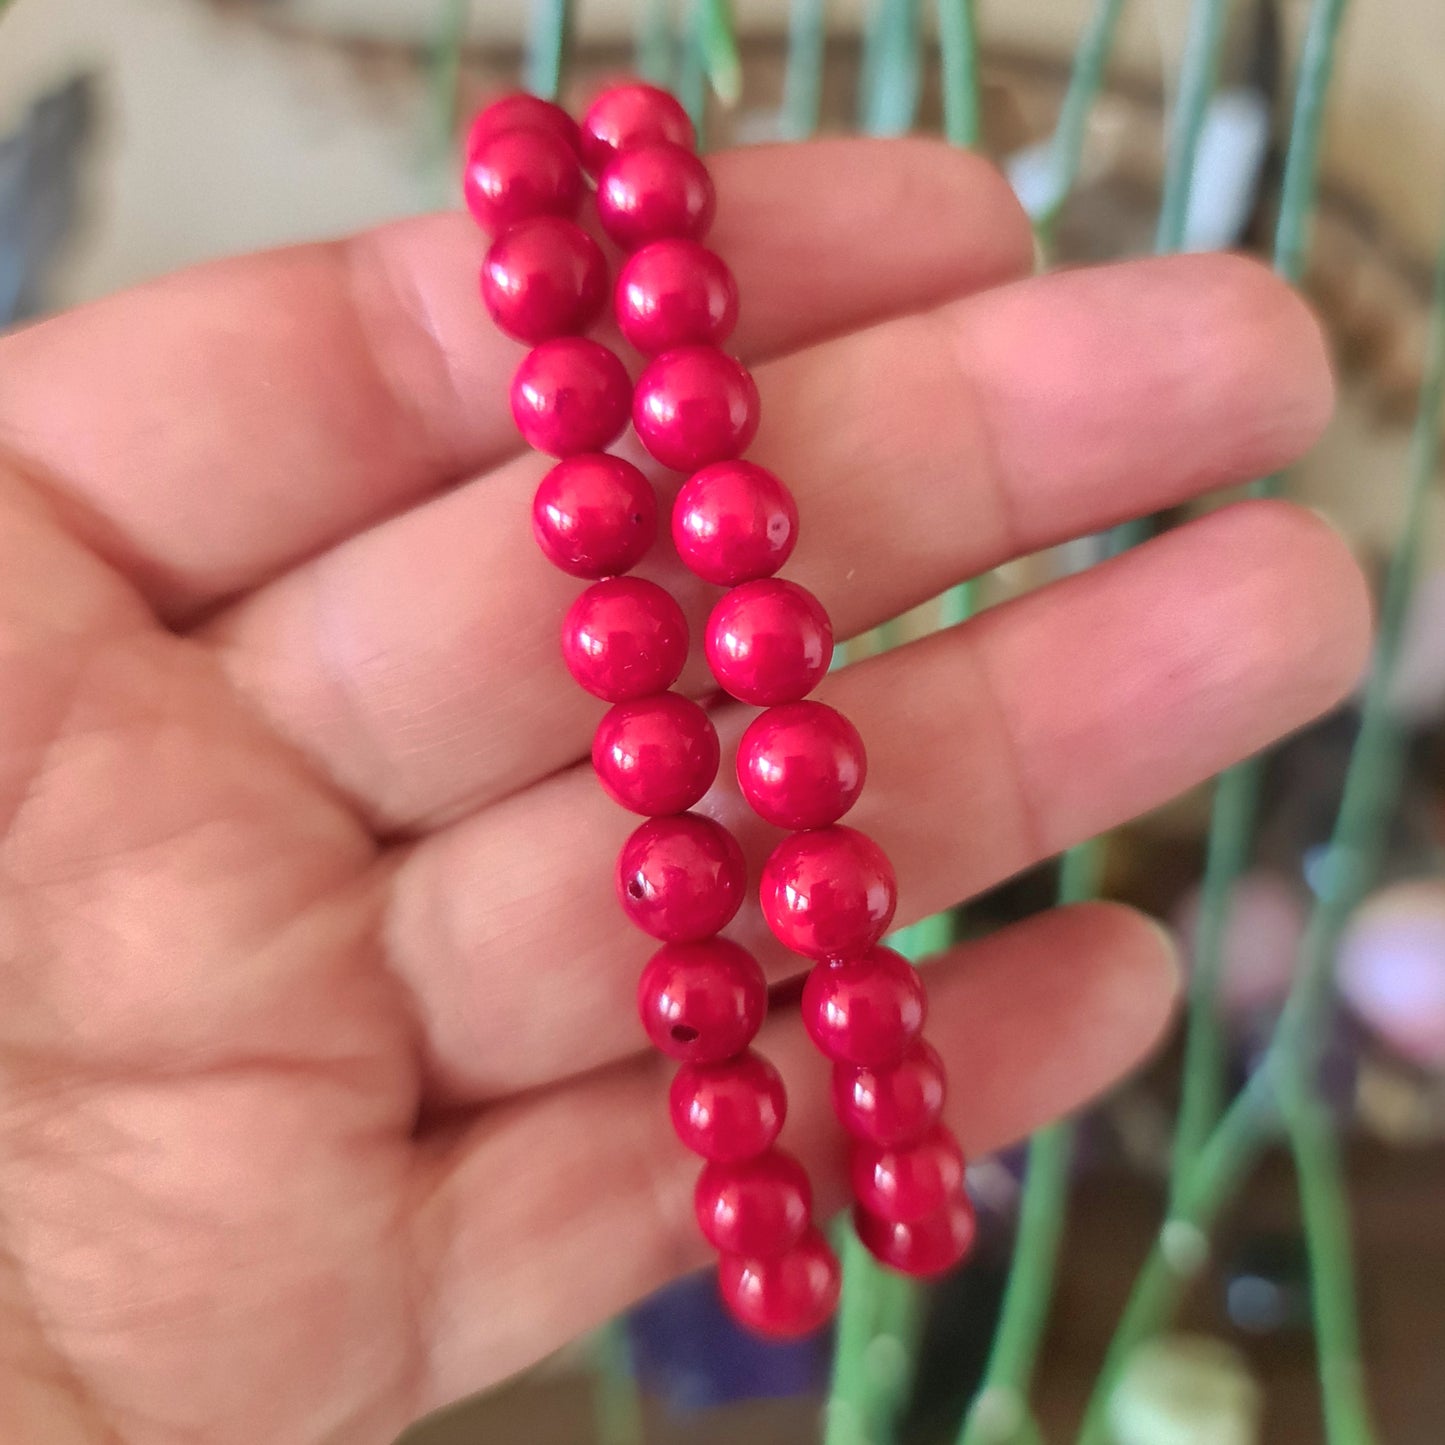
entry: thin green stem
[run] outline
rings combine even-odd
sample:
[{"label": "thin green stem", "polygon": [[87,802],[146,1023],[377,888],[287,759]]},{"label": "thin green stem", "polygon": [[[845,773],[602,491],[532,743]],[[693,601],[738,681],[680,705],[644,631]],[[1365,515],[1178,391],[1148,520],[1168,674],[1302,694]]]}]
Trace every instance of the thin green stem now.
[{"label": "thin green stem", "polygon": [[1036,231],[1045,250],[1050,248],[1060,212],[1077,179],[1081,167],[1088,118],[1100,91],[1124,0],[1098,0],[1076,48],[1074,62],[1051,147],[1051,178],[1048,198],[1035,219]]},{"label": "thin green stem", "polygon": [[709,83],[702,39],[703,14],[700,0],[694,0],[687,14],[680,43],[676,94],[691,118],[700,143],[705,135],[706,110]]},{"label": "thin green stem", "polygon": [[732,106],[740,99],[742,84],[742,70],[730,0],[697,0],[698,39],[704,68],[712,90],[725,105]]},{"label": "thin green stem", "polygon": [[977,147],[981,134],[981,100],[976,7],[975,0],[938,0],[939,43],[942,69],[945,134],[949,141],[959,146]]},{"label": "thin green stem", "polygon": [[445,200],[450,191],[459,102],[462,44],[470,12],[470,0],[442,0],[436,40],[432,51],[429,80],[430,146],[432,164],[428,168],[434,177],[439,200]]},{"label": "thin green stem", "polygon": [[1193,0],[1180,71],[1180,83],[1166,159],[1163,196],[1156,234],[1156,250],[1162,254],[1179,250],[1183,243],[1195,163],[1208,106],[1216,85],[1230,4],[1228,0]]},{"label": "thin green stem", "polygon": [[792,0],[789,17],[788,51],[784,83],[782,130],[786,139],[800,140],[815,135],[820,122],[823,79],[826,54],[827,0]]},{"label": "thin green stem", "polygon": [[1189,1169],[1177,1197],[1138,1275],[1109,1347],[1087,1407],[1078,1441],[1080,1445],[1106,1445],[1111,1438],[1108,1418],[1111,1401],[1124,1368],[1139,1345],[1159,1330],[1171,1316],[1185,1291],[1209,1261],[1209,1234],[1217,1216],[1273,1133],[1275,1117],[1263,1071],[1232,1104]]},{"label": "thin green stem", "polygon": [[572,0],[533,0],[531,29],[528,37],[525,70],[526,86],[533,94],[554,100],[560,89],[562,75],[569,56],[574,17]]},{"label": "thin green stem", "polygon": [[594,1412],[599,1445],[642,1445],[645,1435],[641,1397],[637,1387],[632,1366],[630,1346],[622,1320],[615,1320],[602,1327],[595,1336],[593,1351],[595,1385]]},{"label": "thin green stem", "polygon": [[1326,1108],[1305,1089],[1284,1092],[1283,1109],[1289,1140],[1296,1164],[1311,1279],[1311,1299],[1327,1445],[1373,1445],[1375,1438],[1365,1392],[1351,1254],[1347,1193],[1333,1123]]},{"label": "thin green stem", "polygon": [[914,124],[919,100],[922,64],[921,51],[920,0],[876,0],[865,31],[862,66],[860,71],[862,128],[871,135],[904,135]]},{"label": "thin green stem", "polygon": [[656,85],[670,87],[673,81],[677,57],[677,45],[671,0],[643,0],[637,15],[634,45],[635,62],[639,76]]}]

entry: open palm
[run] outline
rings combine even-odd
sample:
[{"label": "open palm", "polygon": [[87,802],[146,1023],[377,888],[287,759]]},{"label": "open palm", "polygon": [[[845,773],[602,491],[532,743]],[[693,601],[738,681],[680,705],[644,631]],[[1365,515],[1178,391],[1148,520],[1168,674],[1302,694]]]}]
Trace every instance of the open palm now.
[{"label": "open palm", "polygon": [[[519,454],[504,398],[520,350],[491,331],[474,293],[482,242],[461,217],[408,222],[354,240],[217,264],[61,317],[0,343],[0,1437],[17,1445],[384,1442],[421,1413],[505,1375],[704,1258],[689,1215],[694,1161],[669,1137],[663,1070],[632,1019],[632,983],[649,950],[611,899],[611,857],[634,821],[602,797],[583,759],[601,706],[571,685],[555,648],[560,617],[578,586],[545,565],[527,535],[539,459]],[[1330,410],[1329,370],[1308,312],[1260,268],[1231,258],[1185,258],[1029,279],[1029,230],[1000,179],[981,162],[925,142],[833,142],[720,156],[717,247],[737,271],[746,310],[736,344],[756,368],[766,416],[755,450],[799,495],[803,536],[790,570],[852,635],[1007,559],[1282,465],[1312,442]],[[856,720],[870,747],[871,782],[855,817],[896,859],[906,923],[1165,799],[1336,701],[1359,670],[1367,631],[1363,588],[1343,545],[1314,517],[1281,505],[1242,504],[931,639],[832,675],[822,693]],[[936,963],[930,1035],[951,1061],[952,1122],[971,1151],[988,1151],[1085,1100],[1138,1058],[1162,1029],[1176,987],[1167,943],[1128,910],[1101,906],[1055,912]],[[823,1067],[781,1005],[760,1042],[787,1075],[793,1106],[784,1141],[842,1201]],[[722,783],[705,803],[759,854],[768,837]],[[769,945],[746,909],[736,928],[781,984],[801,966]],[[696,620],[709,589],[658,563]],[[717,708],[725,747],[744,710]]]}]

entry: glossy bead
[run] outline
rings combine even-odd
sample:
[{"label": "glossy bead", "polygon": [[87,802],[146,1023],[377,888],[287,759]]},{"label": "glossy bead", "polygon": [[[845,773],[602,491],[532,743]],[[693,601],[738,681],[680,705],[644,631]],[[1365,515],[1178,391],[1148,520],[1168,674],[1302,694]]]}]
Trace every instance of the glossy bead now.
[{"label": "glossy bead", "polygon": [[474,119],[469,130],[465,154],[470,158],[493,136],[511,130],[535,130],[547,131],[566,143],[574,153],[580,155],[581,141],[579,126],[561,106],[524,92],[513,92],[500,97],[483,108]]},{"label": "glossy bead", "polygon": [[736,767],[741,790],[756,813],[770,823],[793,830],[821,828],[836,822],[852,807],[862,790],[866,776],[866,755],[857,729],[835,709],[813,700],[770,707],[750,724],[739,743]]},{"label": "glossy bead", "polygon": [[596,341],[569,335],[540,343],[523,359],[514,376],[510,396],[512,416],[525,441],[536,450],[558,457],[601,451],[619,436],[626,425],[631,388],[627,373],[617,355]]},{"label": "glossy bead", "polygon": [[666,142],[637,148],[615,155],[599,176],[596,199],[600,225],[612,241],[624,250],[633,250],[663,238],[703,239],[715,215],[716,196],[707,166],[687,147]]},{"label": "glossy bead", "polygon": [[853,959],[864,953],[884,935],[896,908],[896,878],[887,857],[873,840],[851,828],[836,826],[792,835],[779,844],[764,865],[759,894],[765,918],[776,937],[790,950],[813,959]]},{"label": "glossy bead", "polygon": [[750,1050],[733,1059],[708,1065],[685,1064],[676,1072],[669,1091],[670,1114],[677,1136],[689,1149],[712,1162],[735,1163],[764,1154],[778,1137],[786,1117],[786,1095],[782,1078],[770,1062]]},{"label": "glossy bead", "polygon": [[694,1194],[695,1213],[702,1233],[719,1252],[761,1257],[784,1253],[801,1240],[811,1225],[812,1193],[806,1172],[796,1158],[779,1151],[772,1151],[738,1163],[708,1163],[699,1175]]},{"label": "glossy bead", "polygon": [[681,560],[693,573],[707,581],[728,587],[773,575],[789,558],[797,540],[798,516],[796,504],[788,488],[768,470],[746,460],[728,460],[704,468],[691,476],[678,493],[672,515],[672,536]]},{"label": "glossy bead", "polygon": [[660,143],[671,143],[694,150],[696,141],[692,123],[681,104],[665,91],[643,83],[628,83],[612,87],[602,92],[585,112],[581,127],[582,156],[589,170],[599,176],[616,154]]},{"label": "glossy bead", "polygon": [[683,812],[702,798],[717,776],[720,754],[717,732],[703,707],[675,693],[665,693],[616,704],[601,721],[593,738],[592,759],[600,782],[614,801],[633,812],[653,816]]},{"label": "glossy bead", "polygon": [[705,1064],[728,1060],[747,1048],[760,1027],[767,1009],[767,984],[759,963],[744,948],[728,940],[715,937],[696,942],[666,944],[654,954],[640,976],[637,995],[638,1012],[651,1041],[663,1053],[685,1062]]},{"label": "glossy bead", "polygon": [[852,1158],[851,1177],[854,1196],[860,1206],[876,1216],[893,1222],[914,1223],[940,1211],[964,1188],[965,1160],[957,1140],[945,1127],[937,1126],[919,1142],[903,1148],[883,1148],[869,1144],[856,1144]]},{"label": "glossy bead", "polygon": [[814,967],[806,980],[800,1007],[805,1028],[822,1053],[835,1063],[869,1066],[888,1066],[900,1060],[923,1027],[926,1009],[923,982],[905,958],[887,948],[874,948],[859,961]]},{"label": "glossy bead", "polygon": [[481,290],[487,310],[499,328],[517,340],[534,343],[585,330],[598,315],[606,298],[607,266],[599,245],[576,223],[559,216],[539,216],[509,228],[490,245],[481,270]]},{"label": "glossy bead", "polygon": [[933,1129],[941,1116],[947,1090],[943,1060],[928,1042],[917,1037],[897,1063],[883,1066],[835,1065],[832,1086],[834,1110],[846,1130],[855,1138],[885,1148],[902,1148],[918,1142]]},{"label": "glossy bead", "polygon": [[838,1263],[824,1236],[815,1228],[785,1254],[758,1258],[731,1254],[721,1257],[718,1268],[719,1292],[728,1311],[746,1328],[770,1338],[792,1339],[811,1334],[827,1323],[837,1305],[842,1277]]},{"label": "glossy bead", "polygon": [[731,333],[738,319],[738,290],[731,271],[716,254],[691,240],[660,240],[643,247],[623,265],[616,284],[614,310],[623,336],[642,354],[655,355],[689,345],[719,346]]},{"label": "glossy bead", "polygon": [[583,175],[576,156],[564,141],[546,131],[515,129],[496,134],[481,143],[468,160],[462,184],[466,203],[476,222],[495,237],[511,226],[540,215],[575,217],[583,194]]},{"label": "glossy bead", "polygon": [[710,346],[688,346],[664,353],[649,364],[637,382],[633,403],[633,422],[641,441],[655,459],[674,470],[691,472],[712,463],[739,456],[752,440],[759,421],[759,397],[751,375],[737,360]]},{"label": "glossy bead", "polygon": [[739,910],[746,887],[746,866],[740,847],[727,830],[709,818],[690,813],[650,820],[634,831],[619,854],[616,877],[618,896],[630,920],[646,933],[666,941],[681,942],[705,939],[723,928]]},{"label": "glossy bead", "polygon": [[859,1207],[854,1209],[854,1226],[862,1243],[883,1264],[913,1277],[930,1277],[943,1273],[960,1263],[970,1251],[976,1232],[975,1212],[967,1195],[959,1192],[943,1209],[916,1222],[905,1223],[885,1220]]},{"label": "glossy bead", "polygon": [[719,684],[733,697],[758,707],[801,700],[826,675],[833,651],[832,627],[826,612],[813,595],[793,582],[767,577],[736,587],[717,602],[706,626],[705,645],[708,662]]},{"label": "glossy bead", "polygon": [[678,604],[664,589],[649,581],[631,577],[604,579],[585,590],[570,607],[562,628],[562,653],[573,678],[588,692],[609,702],[627,701],[665,690],[679,677],[688,652],[688,627]]},{"label": "glossy bead", "polygon": [[576,577],[599,579],[624,573],[639,562],[654,543],[658,527],[657,500],[651,484],[638,468],[621,458],[602,453],[584,453],[559,461],[540,482],[533,503],[533,532],[544,554],[560,569]]}]

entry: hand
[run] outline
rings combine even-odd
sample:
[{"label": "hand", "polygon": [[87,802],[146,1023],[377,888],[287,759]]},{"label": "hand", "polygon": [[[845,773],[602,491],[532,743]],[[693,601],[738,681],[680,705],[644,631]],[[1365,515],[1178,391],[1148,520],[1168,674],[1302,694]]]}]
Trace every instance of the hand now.
[{"label": "hand", "polygon": [[[505,388],[520,350],[493,332],[474,293],[481,239],[455,215],[195,270],[48,322],[0,343],[0,817],[0,1437],[17,1445],[384,1442],[420,1414],[508,1374],[706,1257],[689,1210],[695,1163],[669,1136],[665,1062],[644,1052],[631,997],[649,942],[628,929],[611,895],[612,858],[634,821],[601,796],[584,758],[600,706],[571,684],[557,656],[558,619],[579,585],[548,568],[529,537],[529,498],[544,462],[518,453]],[[745,305],[736,345],[756,365],[766,419],[753,453],[796,488],[804,525],[790,574],[818,592],[845,637],[1019,555],[1280,467],[1317,438],[1332,390],[1318,329],[1301,303],[1256,264],[1215,256],[1141,262],[1030,279],[1030,233],[1003,182],[981,162],[927,142],[833,142],[720,156],[717,247],[736,269]],[[1345,546],[1307,512],[1253,502],[1224,510],[956,629],[829,677],[824,693],[857,721],[871,751],[870,785],[851,820],[880,839],[902,878],[901,924],[921,917],[1165,800],[1336,702],[1355,680],[1366,647],[1367,599]],[[990,1151],[1088,1099],[1136,1061],[1161,1034],[1178,985],[1167,942],[1127,909],[1092,905],[1037,918],[933,964],[931,1037],[951,1062],[953,1123],[971,1152]],[[793,1109],[784,1141],[811,1165],[825,1215],[844,1201],[823,1065],[782,1006],[759,1043],[787,1074]],[[731,787],[706,803],[760,849]],[[742,921],[776,981],[798,970]],[[705,589],[659,564],[700,619]],[[741,710],[721,709],[725,751]]]}]

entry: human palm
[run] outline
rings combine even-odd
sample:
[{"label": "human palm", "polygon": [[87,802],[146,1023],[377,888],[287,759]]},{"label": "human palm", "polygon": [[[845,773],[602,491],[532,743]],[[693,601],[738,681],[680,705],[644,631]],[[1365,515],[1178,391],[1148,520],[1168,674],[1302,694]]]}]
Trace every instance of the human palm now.
[{"label": "human palm", "polygon": [[[558,621],[577,585],[546,568],[528,538],[528,500],[543,463],[520,455],[504,407],[517,349],[490,330],[473,293],[481,242],[460,217],[410,221],[352,241],[223,263],[61,317],[0,342],[0,889],[0,1439],[49,1445],[385,1442],[418,1415],[513,1371],[704,1257],[689,1215],[693,1165],[666,1126],[666,1076],[631,1017],[632,982],[648,950],[611,900],[611,859],[631,822],[595,788],[584,759],[599,706],[572,686],[555,653]],[[736,344],[756,368],[766,419],[754,453],[794,485],[804,522],[791,574],[817,591],[847,636],[1008,559],[1281,465],[1310,444],[1329,413],[1330,384],[1317,331],[1302,306],[1255,265],[1190,257],[1031,279],[1028,228],[1001,181],[980,162],[925,142],[837,142],[720,156],[717,247],[737,271],[746,309]],[[854,820],[885,843],[902,877],[900,923],[921,917],[1181,790],[1336,701],[1359,669],[1367,624],[1362,586],[1342,544],[1311,516],[1280,505],[1243,504],[929,640],[832,675],[825,686],[868,739],[872,773]],[[1126,1069],[1158,1036],[1175,991],[1167,943],[1128,910],[1097,906],[1052,913],[933,964],[931,1036],[951,1062],[951,1120],[972,1152],[990,1150],[1078,1104]],[[823,1069],[784,1002],[759,1043],[787,1075],[793,1109],[783,1141],[810,1163],[825,1210],[843,1200]],[[755,858],[768,839],[721,783],[704,805],[736,827]],[[736,927],[781,985],[798,971],[744,915]],[[658,563],[696,620],[708,590]],[[728,705],[716,711],[725,745],[744,719]]]}]

